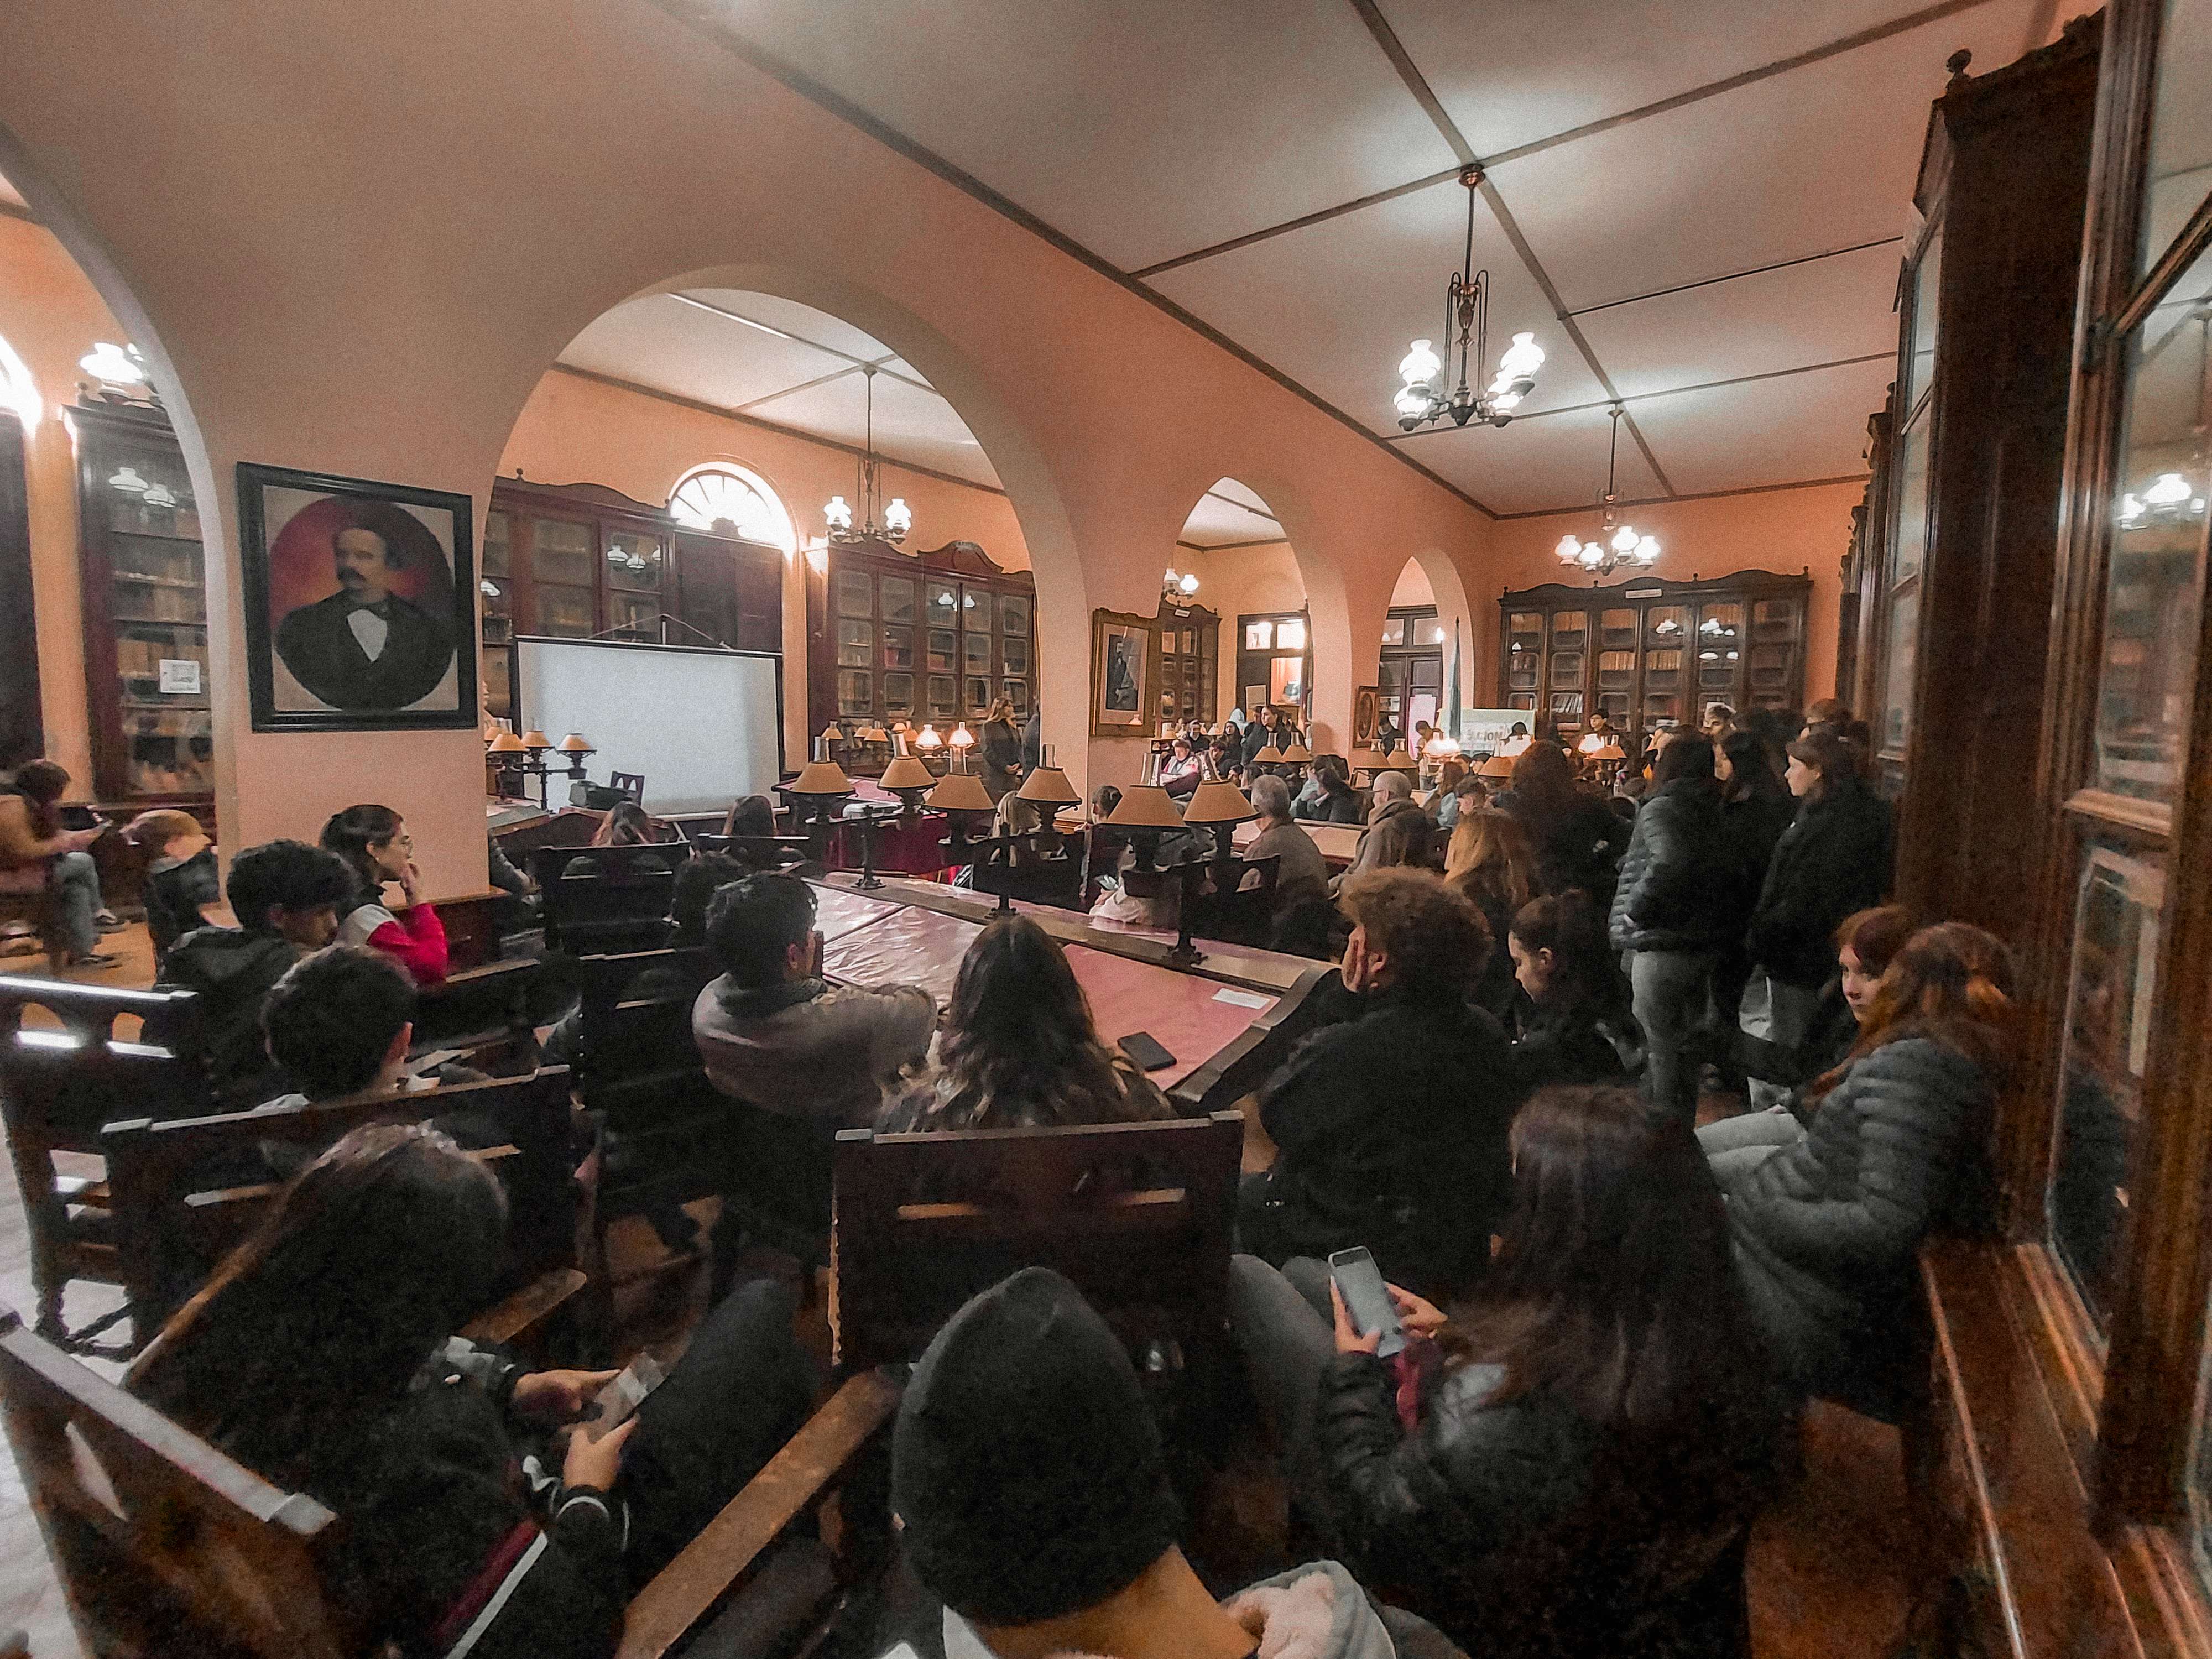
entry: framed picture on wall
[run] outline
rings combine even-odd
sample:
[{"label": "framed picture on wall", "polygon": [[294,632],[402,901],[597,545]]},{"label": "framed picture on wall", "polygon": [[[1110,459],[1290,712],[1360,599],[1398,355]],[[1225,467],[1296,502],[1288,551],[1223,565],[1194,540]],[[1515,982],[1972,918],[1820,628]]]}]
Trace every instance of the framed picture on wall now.
[{"label": "framed picture on wall", "polygon": [[1147,711],[1153,702],[1150,680],[1156,619],[1099,609],[1093,613],[1091,731],[1093,736],[1143,736],[1150,730]]},{"label": "framed picture on wall", "polygon": [[236,467],[240,509],[240,560],[252,729],[258,731],[474,729],[479,723],[471,500],[467,495],[242,463]]},{"label": "framed picture on wall", "polygon": [[1372,750],[1379,729],[1382,697],[1379,685],[1355,688],[1352,708],[1352,748],[1356,750]]}]

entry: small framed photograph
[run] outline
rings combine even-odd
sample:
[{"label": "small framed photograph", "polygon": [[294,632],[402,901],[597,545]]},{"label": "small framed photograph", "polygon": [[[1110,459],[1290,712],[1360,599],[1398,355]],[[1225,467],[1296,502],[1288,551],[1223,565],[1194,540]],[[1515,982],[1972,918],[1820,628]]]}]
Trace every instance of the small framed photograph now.
[{"label": "small framed photograph", "polygon": [[1146,736],[1151,726],[1146,712],[1150,706],[1155,619],[1099,609],[1093,613],[1091,734],[1095,736]]},{"label": "small framed photograph", "polygon": [[1357,687],[1353,694],[1352,746],[1355,750],[1372,750],[1380,728],[1381,714],[1381,690],[1379,686]]},{"label": "small framed photograph", "polygon": [[241,573],[253,730],[474,729],[479,722],[472,500],[463,495],[244,463],[237,466]]}]

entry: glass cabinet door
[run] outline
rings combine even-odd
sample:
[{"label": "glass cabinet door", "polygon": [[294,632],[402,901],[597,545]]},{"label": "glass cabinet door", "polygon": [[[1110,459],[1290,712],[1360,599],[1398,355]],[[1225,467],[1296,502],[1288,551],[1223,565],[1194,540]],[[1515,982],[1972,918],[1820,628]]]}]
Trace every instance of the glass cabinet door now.
[{"label": "glass cabinet door", "polygon": [[108,556],[106,609],[113,641],[125,789],[135,795],[204,794],[213,787],[211,697],[208,666],[204,566],[198,517],[186,470],[173,441],[133,435],[109,440],[96,471],[106,474],[85,507],[104,514]]},{"label": "glass cabinet door", "polygon": [[1583,720],[1585,663],[1589,637],[1589,613],[1580,611],[1560,611],[1552,613],[1547,668],[1548,711],[1555,726],[1562,729],[1578,728]]},{"label": "glass cabinet door", "polygon": [[1647,731],[1662,721],[1680,721],[1686,716],[1684,656],[1692,630],[1689,608],[1680,605],[1653,606],[1645,612],[1643,661],[1643,724]]},{"label": "glass cabinet door", "polygon": [[1741,603],[1706,604],[1700,608],[1697,629],[1696,718],[1702,724],[1715,704],[1726,704],[1735,709],[1741,702],[1737,690],[1743,641],[1744,608]]},{"label": "glass cabinet door", "polygon": [[1796,676],[1792,672],[1797,659],[1803,607],[1795,599],[1767,599],[1753,602],[1747,680],[1749,706],[1757,708],[1788,708],[1795,702]]},{"label": "glass cabinet door", "polygon": [[665,552],[659,538],[625,531],[611,533],[605,556],[608,586],[608,628],[617,637],[635,641],[658,641],[661,607],[660,590]]},{"label": "glass cabinet door", "polygon": [[1533,710],[1540,687],[1540,659],[1545,618],[1540,612],[1513,612],[1509,618],[1508,666],[1507,671],[1508,708]]},{"label": "glass cabinet door", "polygon": [[596,560],[594,526],[550,519],[531,520],[532,568],[537,613],[536,631],[544,635],[585,638],[596,631]]}]

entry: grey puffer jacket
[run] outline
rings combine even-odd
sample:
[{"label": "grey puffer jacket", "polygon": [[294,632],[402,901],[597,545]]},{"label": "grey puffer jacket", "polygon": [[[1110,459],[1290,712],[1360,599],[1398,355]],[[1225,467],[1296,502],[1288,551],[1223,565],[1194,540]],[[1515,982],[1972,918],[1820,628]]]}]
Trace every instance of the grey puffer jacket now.
[{"label": "grey puffer jacket", "polygon": [[1723,823],[1721,805],[1711,787],[1701,780],[1682,779],[1668,784],[1644,805],[1637,816],[1613,896],[1609,920],[1609,939],[1617,951],[1709,951],[1735,942],[1745,908],[1735,841]]},{"label": "grey puffer jacket", "polygon": [[1891,1415],[1921,1385],[1916,1251],[1931,1232],[1977,1231],[1986,1192],[1979,1136],[1990,1109],[1990,1086],[1972,1059],[1927,1036],[1889,1042],[1859,1058],[1821,1102],[1802,1137],[1737,1177],[1725,1193],[1735,1263],[1754,1318],[1765,1337],[1778,1370],[1812,1396],[1840,1400],[1876,1415]]}]

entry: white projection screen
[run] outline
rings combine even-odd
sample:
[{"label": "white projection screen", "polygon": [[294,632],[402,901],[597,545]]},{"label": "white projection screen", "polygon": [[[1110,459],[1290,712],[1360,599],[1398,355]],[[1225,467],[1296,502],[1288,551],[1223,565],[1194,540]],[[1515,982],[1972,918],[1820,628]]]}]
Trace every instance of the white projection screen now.
[{"label": "white projection screen", "polygon": [[781,655],[708,648],[525,636],[514,641],[517,728],[543,730],[556,744],[570,731],[581,732],[598,751],[586,763],[592,781],[604,784],[611,770],[644,775],[644,807],[659,815],[722,811],[739,795],[771,793],[781,773]]}]

